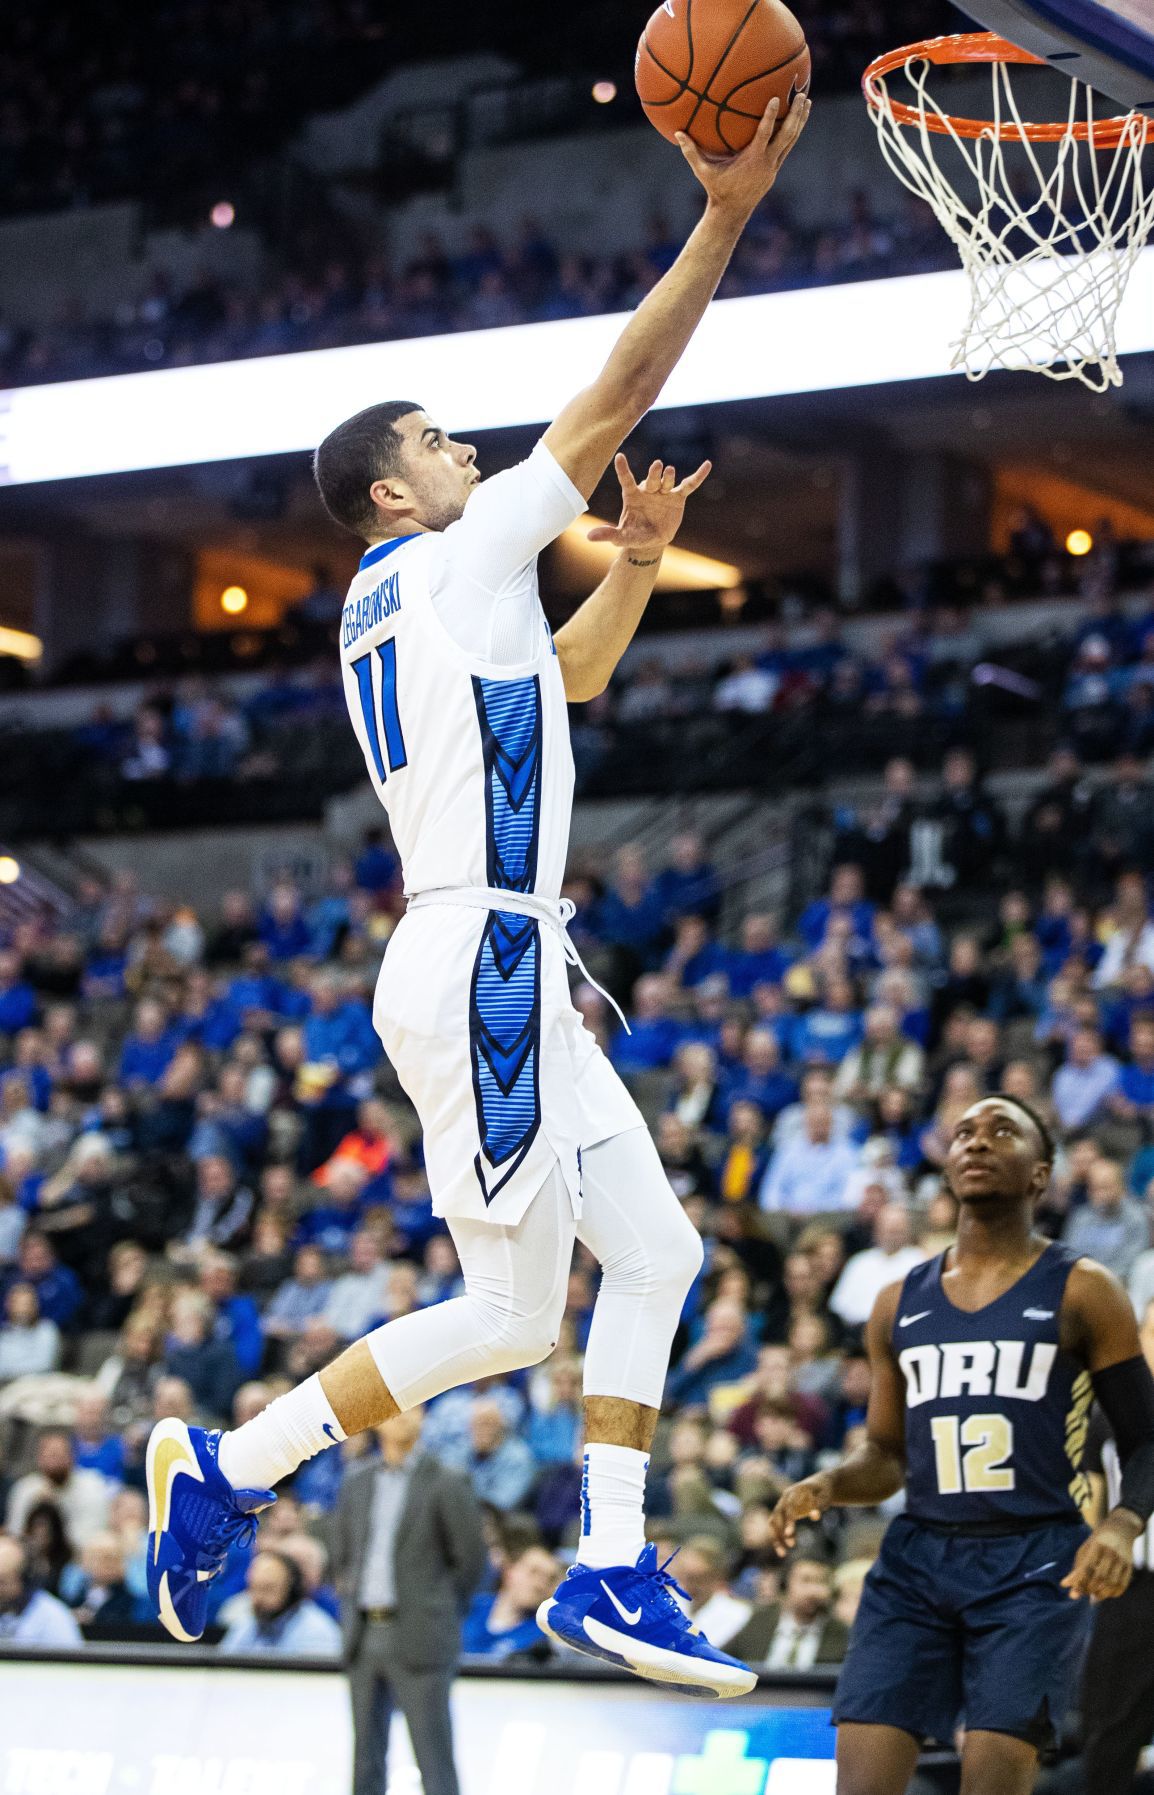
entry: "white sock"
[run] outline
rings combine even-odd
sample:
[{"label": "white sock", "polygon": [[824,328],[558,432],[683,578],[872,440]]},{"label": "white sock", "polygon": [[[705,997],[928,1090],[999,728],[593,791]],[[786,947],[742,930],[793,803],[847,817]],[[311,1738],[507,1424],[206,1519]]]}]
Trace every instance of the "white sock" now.
[{"label": "white sock", "polygon": [[649,1459],[645,1452],[616,1445],[589,1442],[585,1449],[581,1498],[582,1528],[576,1562],[596,1567],[627,1564],[633,1566],[644,1547],[644,1491]]},{"label": "white sock", "polygon": [[318,1375],[314,1374],[293,1390],[272,1401],[262,1412],[234,1431],[225,1432],[220,1442],[218,1462],[221,1470],[234,1489],[270,1489],[305,1461],[346,1437],[323,1390]]}]

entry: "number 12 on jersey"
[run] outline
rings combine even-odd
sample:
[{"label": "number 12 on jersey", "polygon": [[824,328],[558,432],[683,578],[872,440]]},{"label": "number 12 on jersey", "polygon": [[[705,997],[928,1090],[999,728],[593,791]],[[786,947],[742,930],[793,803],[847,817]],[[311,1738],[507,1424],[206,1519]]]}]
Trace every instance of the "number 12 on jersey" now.
[{"label": "number 12 on jersey", "polygon": [[[408,764],[397,702],[396,638],[390,638],[377,646],[375,652],[380,661],[380,701],[379,716],[373,688],[372,650],[351,664],[356,675],[368,742],[379,779],[384,784],[389,772],[395,773]],[[382,733],[386,752],[382,754]]]},{"label": "number 12 on jersey", "polygon": [[942,1495],[1011,1490],[1015,1487],[1014,1470],[1005,1461],[1012,1457],[1014,1432],[1011,1423],[1003,1414],[970,1415],[963,1420],[956,1416],[938,1416],[931,1423],[939,1491]]}]

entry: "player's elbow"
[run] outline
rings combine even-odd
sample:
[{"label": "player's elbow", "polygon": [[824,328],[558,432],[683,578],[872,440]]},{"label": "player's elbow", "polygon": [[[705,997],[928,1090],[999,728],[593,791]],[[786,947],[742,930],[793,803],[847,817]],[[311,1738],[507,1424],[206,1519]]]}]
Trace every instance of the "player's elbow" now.
[{"label": "player's elbow", "polygon": [[587,658],[564,646],[558,637],[555,643],[561,670],[566,700],[570,704],[588,702],[602,694],[608,685],[608,674],[590,663]]}]

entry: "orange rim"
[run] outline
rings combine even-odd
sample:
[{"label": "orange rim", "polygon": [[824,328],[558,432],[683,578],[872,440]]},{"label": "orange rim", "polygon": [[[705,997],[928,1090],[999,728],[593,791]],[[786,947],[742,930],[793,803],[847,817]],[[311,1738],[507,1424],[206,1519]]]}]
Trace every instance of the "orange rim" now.
[{"label": "orange rim", "polygon": [[[938,37],[891,51],[873,60],[862,77],[862,89],[872,112],[888,110],[897,125],[944,135],[955,133],[961,138],[976,139],[987,136],[1005,140],[1026,140],[1037,143],[1060,142],[1071,136],[1077,142],[1092,141],[1097,148],[1116,148],[1134,127],[1135,114],[1108,118],[1091,124],[1085,120],[1043,123],[986,121],[929,113],[887,96],[878,84],[887,76],[913,62],[927,62],[938,66],[977,63],[999,63],[1050,66],[1044,59],[993,33],[971,33]],[[1154,124],[1143,120],[1147,140],[1154,129]]]}]

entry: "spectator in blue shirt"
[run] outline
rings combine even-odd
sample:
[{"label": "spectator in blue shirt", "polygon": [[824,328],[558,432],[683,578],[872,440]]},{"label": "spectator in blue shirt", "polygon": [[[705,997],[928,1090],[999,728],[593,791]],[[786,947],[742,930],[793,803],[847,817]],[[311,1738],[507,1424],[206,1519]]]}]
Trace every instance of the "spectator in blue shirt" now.
[{"label": "spectator in blue shirt", "polygon": [[634,989],[629,1032],[620,1027],[610,1044],[610,1056],[617,1070],[624,1075],[662,1068],[669,1065],[683,1036],[683,1026],[670,1012],[672,994],[669,981],[663,974],[648,974],[639,979]]},{"label": "spectator in blue shirt", "polygon": [[202,1091],[198,1105],[199,1117],[188,1144],[189,1157],[197,1159],[209,1153],[226,1155],[247,1174],[255,1175],[259,1170],[267,1143],[268,1125],[264,1116],[250,1108],[247,1101],[248,1074],[244,1066],[234,1062],[222,1066],[215,1090]]},{"label": "spectator in blue shirt", "polygon": [[312,1064],[331,1064],[338,1070],[341,1081],[372,1068],[380,1058],[381,1050],[368,1005],[357,999],[343,997],[338,983],[331,975],[323,974],[312,979],[310,986],[312,1008],[303,1025],[306,1058]]},{"label": "spectator in blue shirt", "polygon": [[651,969],[663,935],[664,923],[661,903],[653,886],[647,879],[643,856],[637,847],[626,845],[616,855],[614,879],[597,906],[594,926],[598,937],[618,950],[629,970],[628,983],[640,972]]},{"label": "spectator in blue shirt", "polygon": [[14,1035],[35,1022],[38,1014],[37,997],[31,986],[21,978],[20,958],[13,952],[6,950],[0,953],[0,1034]]},{"label": "spectator in blue shirt", "polygon": [[294,1338],[309,1320],[324,1313],[332,1286],[326,1271],[326,1258],[316,1246],[301,1246],[295,1255],[293,1277],[278,1288],[264,1313],[263,1330],[270,1339]]},{"label": "spectator in blue shirt", "polygon": [[545,1372],[547,1393],[543,1401],[534,1401],[526,1432],[527,1441],[537,1465],[570,1464],[582,1438],[582,1380],[580,1359],[555,1358]]},{"label": "spectator in blue shirt", "polygon": [[151,1087],[157,1084],[166,1070],[179,1044],[178,1030],[169,1027],[164,1007],[153,999],[145,999],[136,1006],[133,1031],[124,1040],[118,1074],[119,1082],[127,1086],[142,1085]]},{"label": "spectator in blue shirt", "polygon": [[665,922],[669,927],[688,914],[698,916],[715,926],[721,912],[722,888],[718,871],[706,860],[701,838],[693,832],[683,832],[674,837],[670,845],[670,861],[658,874],[654,882],[654,890]]},{"label": "spectator in blue shirt", "polygon": [[779,985],[792,963],[792,957],[779,945],[777,919],[766,913],[755,913],[744,917],[740,932],[740,946],[729,953],[727,967],[730,991],[734,998],[749,999],[758,985]]},{"label": "spectator in blue shirt", "polygon": [[295,886],[287,882],[282,882],[273,887],[258,925],[259,938],[274,963],[281,963],[309,953],[312,943],[311,930],[302,912],[300,895]]},{"label": "spectator in blue shirt", "polygon": [[30,1284],[36,1292],[42,1317],[53,1322],[62,1331],[67,1331],[75,1322],[84,1301],[84,1293],[80,1282],[72,1271],[58,1262],[54,1249],[45,1235],[37,1230],[30,1230],[22,1237],[15,1266],[9,1268],[0,1287],[4,1295],[14,1282]]},{"label": "spectator in blue shirt", "polygon": [[1115,1088],[1107,1099],[1107,1105],[1114,1114],[1130,1119],[1149,1120],[1154,1114],[1154,1015],[1139,1015],[1132,1020],[1129,1033],[1130,1060],[1120,1068]]},{"label": "spectator in blue shirt", "polygon": [[257,1375],[263,1358],[264,1340],[260,1314],[252,1297],[237,1291],[237,1262],[226,1252],[214,1251],[202,1255],[199,1268],[199,1288],[213,1308],[213,1340],[228,1342],[234,1353],[241,1376],[249,1380]]},{"label": "spectator in blue shirt", "polygon": [[708,979],[721,978],[728,982],[729,953],[721,944],[711,938],[708,925],[703,916],[685,915],[677,921],[674,945],[665,963],[666,974],[687,990],[695,989]]},{"label": "spectator in blue shirt", "polygon": [[462,1630],[462,1653],[501,1660],[526,1655],[540,1660],[551,1654],[548,1642],[536,1624],[536,1610],[555,1587],[561,1571],[558,1562],[543,1546],[532,1544],[505,1559],[497,1592],[479,1592],[470,1606]]},{"label": "spectator in blue shirt", "polygon": [[235,1353],[230,1343],[213,1339],[214,1316],[210,1302],[199,1291],[180,1290],[173,1300],[168,1334],[164,1350],[163,1367],[166,1375],[184,1380],[191,1389],[196,1406],[216,1423],[230,1415],[233,1398],[242,1380]]},{"label": "spectator in blue shirt", "polygon": [[397,858],[387,845],[383,828],[375,826],[366,829],[362,838],[362,847],[355,864],[354,873],[356,886],[378,898],[390,891],[397,879],[399,868]]},{"label": "spectator in blue shirt", "polygon": [[1103,1052],[1100,1031],[1091,1027],[1078,1027],[1072,1036],[1066,1062],[1054,1075],[1051,1092],[1054,1109],[1063,1129],[1084,1129],[1099,1119],[1118,1084],[1119,1065],[1113,1057]]},{"label": "spectator in blue shirt", "polygon": [[232,1046],[242,1030],[240,1009],[222,993],[208,974],[198,967],[186,974],[183,1000],[172,1019],[172,1026],[182,1041],[193,1040],[210,1052],[225,1052]]},{"label": "spectator in blue shirt", "polygon": [[242,971],[231,980],[224,991],[225,1000],[236,1014],[244,1028],[265,1030],[273,1026],[282,1015],[285,990],[283,982],[270,972],[268,947],[260,942],[251,942],[243,949]]},{"label": "spectator in blue shirt", "polygon": [[850,925],[853,941],[867,945],[872,938],[875,906],[865,899],[861,869],[857,865],[848,863],[834,867],[827,897],[815,900],[806,906],[799,921],[799,931],[808,951],[814,952],[823,944],[832,918],[839,917],[846,919]]},{"label": "spectator in blue shirt", "polygon": [[382,1052],[367,1003],[344,997],[335,979],[325,972],[314,977],[310,984],[312,1011],[302,1026],[305,1065],[302,1069],[306,1092],[304,1116],[305,1130],[299,1153],[302,1171],[312,1171],[328,1159],[345,1134],[355,1126],[358,1101],[369,1095],[371,1087],[370,1071]]},{"label": "spectator in blue shirt", "polygon": [[832,977],[827,980],[823,1000],[800,1019],[794,1034],[794,1051],[797,1059],[804,1064],[821,1063],[838,1066],[849,1052],[860,1044],[863,1036],[863,1017],[857,1006],[853,987],[846,978]]},{"label": "spectator in blue shirt", "polygon": [[353,1235],[359,1228],[365,1207],[363,1195],[367,1177],[364,1167],[354,1160],[337,1158],[327,1168],[324,1186],[316,1204],[300,1216],[294,1239],[296,1246],[311,1244],[330,1256],[346,1256]]},{"label": "spectator in blue shirt", "polygon": [[781,1110],[798,1099],[797,1081],[782,1068],[779,1044],[773,1032],[765,1028],[750,1029],[745,1040],[741,1065],[725,1083],[724,1094],[727,1107],[741,1100],[756,1105],[764,1118],[772,1122]]},{"label": "spectator in blue shirt", "polygon": [[346,859],[336,863],[330,871],[327,890],[308,907],[307,920],[310,931],[310,954],[318,960],[334,959],[351,923],[350,895],[354,888],[354,869]]},{"label": "spectator in blue shirt", "polygon": [[501,1406],[490,1398],[484,1398],[474,1403],[470,1418],[470,1443],[461,1467],[470,1477],[479,1500],[501,1511],[509,1511],[521,1507],[534,1482],[536,1471],[532,1453],[524,1440],[510,1433]]},{"label": "spectator in blue shirt", "polygon": [[288,1554],[264,1549],[253,1557],[246,1580],[250,1613],[230,1624],[219,1646],[223,1654],[272,1654],[278,1657],[339,1658],[343,1649],[340,1625],[306,1594],[303,1573]]},{"label": "spectator in blue shirt", "polygon": [[92,1385],[77,1397],[74,1411],[72,1441],[73,1462],[79,1469],[95,1471],[117,1484],[122,1481],[125,1467],[124,1443],[120,1434],[109,1429],[108,1398],[104,1391],[96,1385]]},{"label": "spectator in blue shirt", "polygon": [[127,947],[124,933],[118,923],[108,922],[102,928],[86,959],[82,987],[84,997],[89,1000],[104,998],[118,998],[124,995],[127,964]]},{"label": "spectator in blue shirt", "polygon": [[702,1336],[671,1372],[666,1383],[666,1402],[674,1407],[706,1406],[714,1388],[738,1382],[756,1370],[757,1352],[749,1337],[747,1316],[737,1303],[718,1298],[706,1310]]}]

